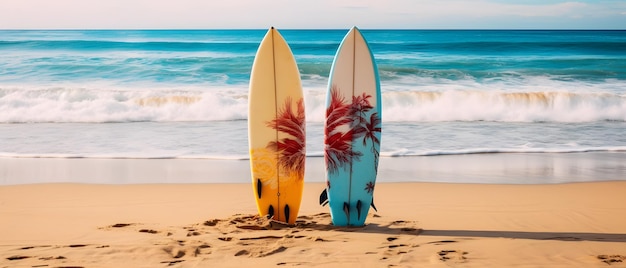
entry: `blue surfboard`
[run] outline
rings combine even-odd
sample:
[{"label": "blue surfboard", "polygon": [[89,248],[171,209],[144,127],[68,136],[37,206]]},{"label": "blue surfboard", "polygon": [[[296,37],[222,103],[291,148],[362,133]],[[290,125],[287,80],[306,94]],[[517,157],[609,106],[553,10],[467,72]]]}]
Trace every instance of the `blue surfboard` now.
[{"label": "blue surfboard", "polygon": [[320,196],[320,204],[329,204],[333,224],[337,226],[363,226],[371,206],[376,209],[373,203],[373,195],[376,181],[379,158],[381,135],[381,91],[377,65],[367,42],[357,28],[353,27],[346,35],[341,43],[335,56],[330,75],[326,102],[325,141],[325,148],[326,188]]}]

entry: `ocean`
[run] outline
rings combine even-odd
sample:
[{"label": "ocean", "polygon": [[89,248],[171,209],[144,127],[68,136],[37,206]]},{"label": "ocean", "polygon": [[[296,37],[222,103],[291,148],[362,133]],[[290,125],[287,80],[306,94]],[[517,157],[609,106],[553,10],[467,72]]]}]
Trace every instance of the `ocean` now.
[{"label": "ocean", "polygon": [[[247,98],[250,69],[258,46],[267,30],[0,30],[0,158],[183,159],[247,159]],[[626,153],[626,31],[514,30],[363,30],[378,64],[383,94],[383,123],[381,151],[382,158],[431,157],[454,155],[531,153],[538,154],[602,152]],[[293,51],[300,70],[305,97],[307,124],[307,157],[323,156],[323,128],[325,95],[331,64],[338,45],[348,30],[279,30]],[[626,164],[616,166],[622,170],[617,174],[626,174]]]}]

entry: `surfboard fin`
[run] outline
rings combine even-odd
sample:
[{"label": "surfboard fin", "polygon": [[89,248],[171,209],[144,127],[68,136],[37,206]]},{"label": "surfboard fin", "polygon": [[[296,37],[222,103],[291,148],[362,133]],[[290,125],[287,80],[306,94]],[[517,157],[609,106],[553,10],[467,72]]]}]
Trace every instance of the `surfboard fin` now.
[{"label": "surfboard fin", "polygon": [[269,219],[273,218],[274,214],[274,208],[271,204],[269,207],[268,213],[268,217]]},{"label": "surfboard fin", "polygon": [[348,220],[348,223],[350,218],[349,204],[346,202],[344,202],[343,209],[344,213],[345,213]]},{"label": "surfboard fin", "polygon": [[328,200],[328,196],[327,189],[324,189],[320,195],[319,200],[319,202],[321,206],[325,206],[329,202]]},{"label": "surfboard fin", "polygon": [[377,209],[374,203],[373,196],[372,198],[371,206],[377,213]]},{"label": "surfboard fin", "polygon": [[286,205],[284,209],[285,217],[285,222],[289,223],[287,222],[289,222],[290,210],[288,205]]},{"label": "surfboard fin", "polygon": [[362,203],[361,200],[358,200],[356,204],[357,214],[357,219],[360,220],[361,212]]},{"label": "surfboard fin", "polygon": [[257,195],[260,200],[262,193],[262,183],[260,179],[257,179],[256,189],[257,191]]}]

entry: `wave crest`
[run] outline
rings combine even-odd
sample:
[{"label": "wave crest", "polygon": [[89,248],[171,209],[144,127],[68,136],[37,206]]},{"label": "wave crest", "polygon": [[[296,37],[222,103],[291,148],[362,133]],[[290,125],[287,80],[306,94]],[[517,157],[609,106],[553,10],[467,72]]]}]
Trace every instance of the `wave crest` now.
[{"label": "wave crest", "polygon": [[[183,90],[155,89],[133,90],[67,88],[33,89],[0,89],[0,123],[83,122],[122,122],[153,121],[157,122],[247,120],[247,89],[238,87],[230,89],[195,89]],[[520,92],[507,92],[491,89],[483,91],[467,89],[457,90],[450,89],[435,91],[424,90],[412,91],[388,91],[383,93],[383,121],[394,122],[488,121],[505,122],[581,122],[604,121],[626,121],[626,95],[618,93],[565,92],[555,91]],[[325,107],[325,89],[318,88],[305,91],[307,120],[311,122],[323,122]]]},{"label": "wave crest", "polygon": [[46,122],[91,123],[152,121],[160,122],[183,121],[209,121],[242,120],[247,118],[247,95],[231,91],[173,90],[116,90],[65,88],[48,89],[27,90],[21,89],[0,89],[0,119],[0,123],[42,123]]},{"label": "wave crest", "polygon": [[601,121],[626,121],[626,96],[613,93],[583,93],[561,92],[511,92],[489,91],[455,90],[450,90],[441,92],[425,91],[389,92],[383,95],[383,120],[388,121],[492,121],[519,122],[578,122]]}]

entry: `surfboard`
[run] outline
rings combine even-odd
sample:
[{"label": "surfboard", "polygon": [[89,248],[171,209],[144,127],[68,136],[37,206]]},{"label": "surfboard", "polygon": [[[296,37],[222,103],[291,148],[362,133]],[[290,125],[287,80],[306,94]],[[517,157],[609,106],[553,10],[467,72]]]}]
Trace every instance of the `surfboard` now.
[{"label": "surfboard", "polygon": [[370,206],[376,209],[373,203],[373,196],[377,173],[379,158],[381,135],[381,92],[377,66],[370,48],[358,28],[353,27],[343,39],[337,51],[330,72],[326,103],[326,114],[324,142],[325,146],[324,153],[326,173],[326,188],[320,196],[320,204],[329,204],[332,223],[337,226],[360,226],[364,225]]},{"label": "surfboard", "polygon": [[253,190],[259,214],[263,216],[267,216],[275,220],[293,224],[298,214],[301,202],[304,182],[305,152],[305,113],[303,95],[299,71],[294,57],[289,46],[278,31],[273,27],[267,31],[258,48],[251,71],[249,91],[248,131],[250,160]]}]

